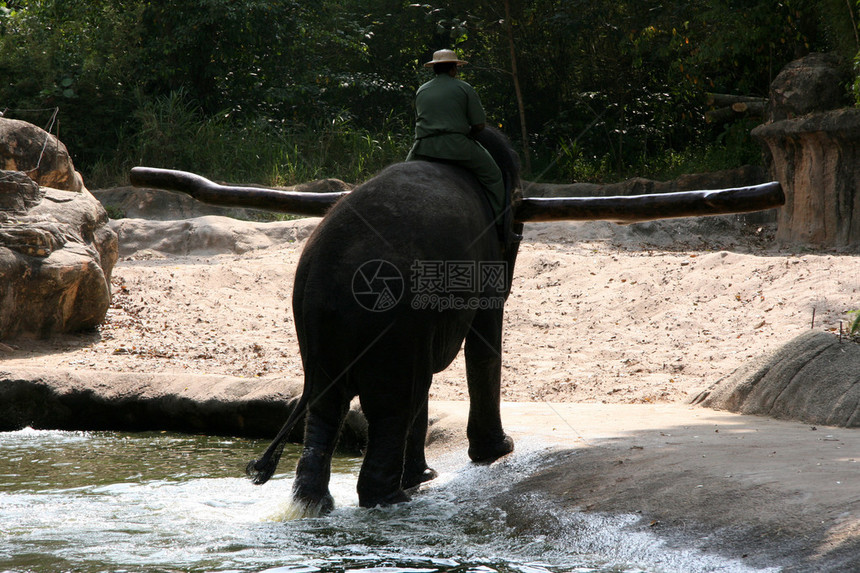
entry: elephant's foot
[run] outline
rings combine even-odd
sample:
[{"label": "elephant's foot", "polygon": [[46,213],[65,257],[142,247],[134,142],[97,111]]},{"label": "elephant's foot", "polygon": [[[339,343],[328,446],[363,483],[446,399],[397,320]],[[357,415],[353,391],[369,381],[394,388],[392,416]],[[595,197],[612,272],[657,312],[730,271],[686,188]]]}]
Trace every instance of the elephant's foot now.
[{"label": "elephant's foot", "polygon": [[514,450],[514,442],[510,437],[505,434],[501,440],[490,442],[479,442],[475,440],[471,441],[468,453],[471,460],[476,463],[489,464],[510,453]]},{"label": "elephant's foot", "polygon": [[328,514],[333,510],[335,505],[333,497],[328,493],[322,496],[303,496],[295,492],[293,492],[292,507],[290,513],[294,518],[313,517],[317,517]]},{"label": "elephant's foot", "polygon": [[370,508],[378,506],[388,506],[400,503],[407,502],[411,500],[410,496],[402,489],[399,489],[388,494],[381,495],[377,494],[370,494],[359,492],[359,506],[366,508]]},{"label": "elephant's foot", "polygon": [[415,489],[423,483],[434,479],[439,475],[436,471],[426,466],[423,471],[412,474],[404,473],[402,480],[403,489],[409,492]]},{"label": "elephant's foot", "polygon": [[292,490],[292,497],[293,505],[297,508],[306,516],[317,516],[329,513],[334,509],[334,500],[327,486],[329,480],[325,480],[325,485],[321,485],[318,481],[322,481],[317,475],[309,475],[307,470],[297,474]]}]

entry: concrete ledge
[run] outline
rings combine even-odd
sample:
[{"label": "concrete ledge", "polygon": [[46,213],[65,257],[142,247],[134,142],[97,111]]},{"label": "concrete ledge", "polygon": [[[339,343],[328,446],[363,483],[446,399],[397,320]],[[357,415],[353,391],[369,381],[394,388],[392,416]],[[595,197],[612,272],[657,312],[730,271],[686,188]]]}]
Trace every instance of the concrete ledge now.
[{"label": "concrete ledge", "polygon": [[[499,490],[487,492],[505,512],[510,527],[560,536],[564,528],[552,517],[537,511],[535,499],[549,501],[550,506],[565,510],[641,516],[631,529],[657,535],[671,547],[692,548],[739,560],[752,567],[777,567],[784,572],[860,572],[860,431],[737,414],[681,404],[634,404],[508,403],[501,406],[506,430],[516,441],[515,457],[531,451],[534,473]],[[442,453],[461,456],[466,464],[465,423],[469,404],[462,402],[431,403],[431,416],[437,420],[430,432],[448,438],[430,444],[431,459]]]},{"label": "concrete ledge", "polygon": [[[27,426],[40,429],[145,431],[156,430],[263,438],[272,438],[287,418],[301,392],[301,386],[275,377],[249,379],[219,375],[119,373],[78,371],[72,372],[16,369],[16,371],[0,370],[0,431],[16,430]],[[366,425],[360,412],[351,410],[339,446],[346,451],[359,451],[366,440]],[[303,423],[298,423],[290,439],[299,443],[302,439]]]}]

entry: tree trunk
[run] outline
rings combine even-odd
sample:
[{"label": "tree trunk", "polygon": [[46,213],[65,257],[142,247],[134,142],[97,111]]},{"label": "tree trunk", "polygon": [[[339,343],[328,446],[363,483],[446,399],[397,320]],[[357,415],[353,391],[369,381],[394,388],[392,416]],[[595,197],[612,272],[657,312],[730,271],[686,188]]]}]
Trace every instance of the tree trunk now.
[{"label": "tree trunk", "polygon": [[779,121],[754,128],[752,135],[766,144],[772,156],[772,176],[782,184],[786,194],[786,202],[778,217],[777,240],[785,244],[797,244],[860,251],[860,109],[846,108]]},{"label": "tree trunk", "polygon": [[524,169],[527,173],[531,171],[530,156],[528,133],[526,124],[524,104],[519,82],[517,62],[513,33],[513,26],[511,18],[510,4],[510,0],[505,0],[505,12],[506,24],[511,62],[511,69],[513,81],[518,107],[524,158]]},{"label": "tree trunk", "polygon": [[744,117],[754,117],[763,118],[766,111],[766,103],[762,101],[751,101],[749,102],[736,102],[726,107],[706,112],[705,117],[708,122],[720,124]]}]

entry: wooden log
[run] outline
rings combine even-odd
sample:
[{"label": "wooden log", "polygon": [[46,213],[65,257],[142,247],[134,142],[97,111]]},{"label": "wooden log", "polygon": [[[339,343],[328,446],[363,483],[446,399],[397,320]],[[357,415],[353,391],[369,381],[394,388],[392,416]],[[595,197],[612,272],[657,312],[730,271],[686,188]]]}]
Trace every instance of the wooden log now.
[{"label": "wooden log", "polygon": [[[761,185],[731,189],[625,196],[541,198],[523,198],[514,205],[514,221],[521,222],[576,220],[604,220],[620,223],[629,223],[669,218],[758,211],[782,205],[786,201],[779,183],[772,182]],[[301,215],[322,216],[336,202],[349,192],[323,193],[304,193],[264,188],[220,185],[193,173],[155,168],[134,167],[131,174],[131,183],[136,186],[183,192],[203,202],[226,206],[258,208]]]},{"label": "wooden log", "polygon": [[711,123],[725,123],[743,117],[764,117],[766,109],[766,102],[736,102],[729,106],[709,111],[705,113],[706,120]]},{"label": "wooden log", "polygon": [[335,202],[348,193],[347,191],[339,192],[315,193],[289,191],[260,187],[220,185],[194,173],[175,170],[143,167],[135,167],[131,169],[130,180],[133,186],[160,189],[185,193],[202,202],[215,205],[234,207],[254,208],[299,215],[322,216]]},{"label": "wooden log", "polygon": [[708,106],[725,107],[729,107],[737,103],[759,103],[766,104],[768,100],[763,97],[743,96],[728,94],[724,94],[708,93],[706,102]]},{"label": "wooden log", "polygon": [[538,222],[572,220],[604,220],[622,224],[672,218],[753,212],[781,206],[786,201],[781,186],[777,181],[764,184],[740,188],[612,197],[524,198],[515,210],[514,219],[519,222]]}]

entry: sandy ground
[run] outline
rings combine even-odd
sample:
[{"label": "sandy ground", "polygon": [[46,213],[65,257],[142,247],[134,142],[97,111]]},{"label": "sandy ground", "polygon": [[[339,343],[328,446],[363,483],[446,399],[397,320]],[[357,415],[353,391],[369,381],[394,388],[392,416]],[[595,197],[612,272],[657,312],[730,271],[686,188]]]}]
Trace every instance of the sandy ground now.
[{"label": "sandy ground", "polygon": [[[545,459],[546,469],[506,492],[494,492],[500,499],[540,490],[571,509],[642,514],[638,527],[686,544],[747,560],[754,567],[777,565],[788,571],[860,571],[860,432],[710,411],[685,405],[690,398],[751,359],[778,348],[809,328],[837,332],[860,306],[860,259],[858,255],[775,248],[771,243],[772,228],[746,224],[734,218],[717,218],[708,222],[662,222],[623,227],[604,223],[531,225],[521,249],[512,293],[507,305],[503,373],[503,416],[509,432],[521,443],[537,440],[562,448]],[[16,341],[0,352],[0,360],[11,367],[87,371],[225,374],[249,378],[277,375],[293,381],[302,377],[290,307],[292,277],[303,241],[243,253],[176,257],[145,250],[119,260],[113,275],[114,301],[100,332],[43,342]],[[462,356],[435,378],[431,396],[437,432],[462,432],[466,396]],[[506,506],[513,522],[525,523],[532,518],[510,497]]]},{"label": "sandy ground", "polygon": [[[517,264],[512,293],[506,306],[503,400],[512,401],[627,403],[683,402],[750,359],[777,348],[810,327],[836,332],[852,318],[848,311],[860,308],[860,256],[830,253],[783,251],[768,246],[767,230],[743,225],[715,226],[709,237],[683,223],[665,222],[622,227],[605,223],[532,225],[528,228]],[[293,273],[304,241],[240,254],[178,257],[143,251],[119,260],[113,274],[113,303],[98,334],[57,338],[47,343],[23,341],[13,343],[14,352],[0,352],[0,359],[17,366],[91,370],[225,374],[246,377],[278,374],[290,379],[302,377],[290,305]],[[466,400],[462,354],[449,368],[435,377],[430,398],[440,400]]]}]

